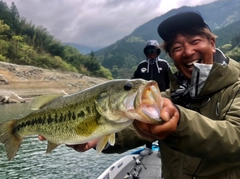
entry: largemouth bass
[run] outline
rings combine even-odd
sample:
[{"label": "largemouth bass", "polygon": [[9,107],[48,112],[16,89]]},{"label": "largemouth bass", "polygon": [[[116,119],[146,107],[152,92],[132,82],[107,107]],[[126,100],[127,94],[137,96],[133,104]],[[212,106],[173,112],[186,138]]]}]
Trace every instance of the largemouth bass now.
[{"label": "largemouth bass", "polygon": [[21,119],[16,119],[0,124],[0,142],[4,144],[8,159],[12,160],[19,148],[24,137],[31,135],[40,135],[46,138],[48,144],[46,153],[49,153],[58,146],[62,144],[66,144],[70,145],[83,143],[100,138],[96,148],[97,152],[100,153],[108,142],[113,146],[115,142],[115,133],[120,131],[129,126],[135,120],[153,124],[161,122],[160,115],[160,111],[162,103],[160,91],[155,81],[147,81],[140,79],[136,79],[128,80],[122,79],[120,80],[112,80],[107,82],[70,95],[61,96],[57,95],[48,95],[37,97],[31,102],[30,107],[35,110]]}]

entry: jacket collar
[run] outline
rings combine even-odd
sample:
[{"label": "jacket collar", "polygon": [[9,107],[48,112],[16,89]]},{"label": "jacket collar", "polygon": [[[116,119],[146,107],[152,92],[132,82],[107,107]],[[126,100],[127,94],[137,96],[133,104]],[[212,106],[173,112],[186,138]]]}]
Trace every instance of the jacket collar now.
[{"label": "jacket collar", "polygon": [[159,58],[159,57],[154,58],[156,59],[149,59],[149,58],[145,61],[147,61],[147,73],[149,73],[150,64],[151,65],[157,64],[156,65],[158,72],[159,74],[160,72],[160,70],[158,62]]},{"label": "jacket collar", "polygon": [[216,49],[216,53],[214,55],[214,64],[210,65],[202,64],[195,64],[193,71],[191,82],[189,83],[183,75],[179,72],[175,73],[171,78],[171,74],[170,76],[171,82],[171,87],[172,97],[177,96],[180,94],[188,94],[190,98],[201,96],[208,95],[221,89],[233,83],[238,80],[238,78],[240,75],[240,67],[238,63],[232,60],[230,60],[218,49]]}]

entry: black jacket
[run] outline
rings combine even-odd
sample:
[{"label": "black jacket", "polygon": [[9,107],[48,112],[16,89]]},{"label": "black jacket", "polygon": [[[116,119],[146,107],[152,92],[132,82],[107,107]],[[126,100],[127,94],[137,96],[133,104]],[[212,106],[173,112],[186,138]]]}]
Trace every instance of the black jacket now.
[{"label": "black jacket", "polygon": [[169,65],[167,61],[162,59],[157,58],[155,59],[148,59],[141,62],[134,73],[133,78],[141,78],[147,80],[155,80],[158,84],[160,91],[164,91],[169,88],[169,79],[168,75]]}]

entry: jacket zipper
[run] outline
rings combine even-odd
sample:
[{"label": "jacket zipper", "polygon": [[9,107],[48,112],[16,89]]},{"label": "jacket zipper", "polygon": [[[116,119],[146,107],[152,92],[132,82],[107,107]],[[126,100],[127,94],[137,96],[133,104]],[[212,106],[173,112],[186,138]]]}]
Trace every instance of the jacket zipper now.
[{"label": "jacket zipper", "polygon": [[150,64],[151,68],[151,80],[153,80],[153,64]]}]

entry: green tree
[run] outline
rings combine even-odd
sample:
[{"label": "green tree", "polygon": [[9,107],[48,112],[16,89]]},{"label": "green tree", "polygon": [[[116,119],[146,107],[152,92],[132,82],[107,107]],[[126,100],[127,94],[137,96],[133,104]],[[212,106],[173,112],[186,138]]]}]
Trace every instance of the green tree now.
[{"label": "green tree", "polygon": [[[52,55],[55,56],[62,56],[62,53],[64,49],[64,45],[59,41],[55,40],[48,40],[51,41],[47,44],[46,45],[46,51]],[[46,39],[44,43],[46,43],[47,40]]]},{"label": "green tree", "polygon": [[0,19],[5,21],[3,22],[7,24],[10,26],[11,26],[12,22],[9,8],[6,3],[1,0],[0,1]]},{"label": "green tree", "polygon": [[4,24],[3,20],[0,20],[0,36],[1,34],[0,39],[1,37],[5,31],[11,30],[10,29],[10,27],[6,24]]},{"label": "green tree", "polygon": [[231,41],[232,47],[235,48],[236,46],[240,46],[240,34],[239,34],[235,36],[231,39]]},{"label": "green tree", "polygon": [[0,53],[1,59],[0,61],[4,61],[6,60],[5,56],[7,55],[8,51],[9,44],[8,41],[5,40],[6,38],[5,32],[9,30],[10,28],[9,26],[3,23],[3,20],[0,20]]},{"label": "green tree", "polygon": [[14,3],[13,1],[10,8],[10,11],[13,19],[15,20],[19,20],[20,18],[20,16],[17,8],[15,4]]},{"label": "green tree", "polygon": [[237,47],[235,48],[231,51],[227,52],[226,55],[235,60],[239,62],[240,62],[240,47]]},{"label": "green tree", "polygon": [[16,55],[18,52],[19,47],[19,43],[23,41],[24,38],[21,36],[12,36],[12,37],[14,44],[15,49],[14,47],[15,50]]},{"label": "green tree", "polygon": [[230,44],[227,44],[223,45],[220,49],[225,53],[231,50],[232,49],[232,45]]},{"label": "green tree", "polygon": [[12,21],[12,27],[11,25],[12,33],[12,34],[19,35],[21,31],[20,23],[19,19],[20,21],[20,16],[17,8],[15,4],[14,3],[13,1],[10,8],[10,13]]},{"label": "green tree", "polygon": [[100,64],[100,63],[95,56],[93,51],[91,51],[89,58],[84,62],[84,66],[87,67],[88,70],[92,72],[99,70],[101,65]]}]

